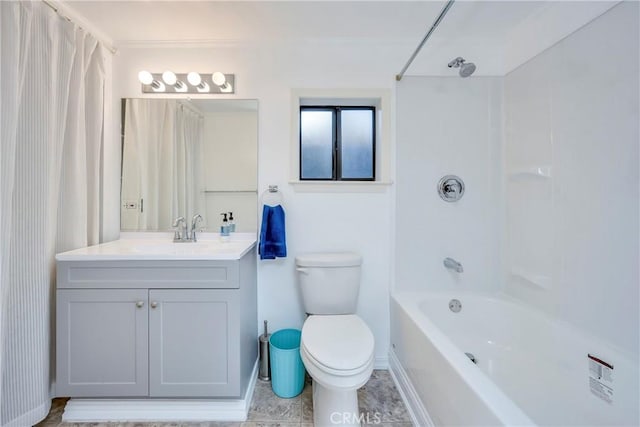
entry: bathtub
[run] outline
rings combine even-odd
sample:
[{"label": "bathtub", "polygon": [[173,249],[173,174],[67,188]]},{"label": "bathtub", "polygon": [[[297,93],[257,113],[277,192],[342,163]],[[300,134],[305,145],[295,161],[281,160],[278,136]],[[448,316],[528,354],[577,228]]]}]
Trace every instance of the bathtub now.
[{"label": "bathtub", "polygon": [[[627,355],[563,322],[555,320],[506,297],[459,292],[453,293],[415,293],[408,292],[391,295],[391,336],[390,369],[418,425],[471,425],[475,426],[560,425],[565,426],[622,425],[639,426],[639,395],[638,362]],[[590,377],[595,375],[590,366],[589,354],[613,366],[612,380],[603,384],[611,386],[614,396],[604,395]],[[449,301],[455,298],[461,302],[462,309],[456,313],[450,310]],[[475,359],[474,363],[465,353],[471,353]]]}]

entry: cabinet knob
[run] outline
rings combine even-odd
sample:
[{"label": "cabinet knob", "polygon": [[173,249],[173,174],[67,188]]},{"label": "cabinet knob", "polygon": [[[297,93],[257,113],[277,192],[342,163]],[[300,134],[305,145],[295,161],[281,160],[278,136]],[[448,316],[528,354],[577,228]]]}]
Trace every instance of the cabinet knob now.
[{"label": "cabinet knob", "polygon": [[155,309],[158,305],[158,303],[154,301],[153,302],[152,301],[150,305],[151,307],[151,308]]},{"label": "cabinet knob", "polygon": [[138,308],[142,308],[144,305],[144,301],[138,301],[137,300],[136,305]]}]

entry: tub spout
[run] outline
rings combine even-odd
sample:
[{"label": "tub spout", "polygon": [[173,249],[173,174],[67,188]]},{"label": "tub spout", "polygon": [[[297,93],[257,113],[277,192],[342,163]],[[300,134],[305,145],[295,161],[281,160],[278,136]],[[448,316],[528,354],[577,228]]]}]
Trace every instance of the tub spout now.
[{"label": "tub spout", "polygon": [[448,257],[444,259],[443,263],[444,265],[447,269],[456,271],[457,273],[461,273],[463,272],[463,268],[461,263],[449,257]]}]

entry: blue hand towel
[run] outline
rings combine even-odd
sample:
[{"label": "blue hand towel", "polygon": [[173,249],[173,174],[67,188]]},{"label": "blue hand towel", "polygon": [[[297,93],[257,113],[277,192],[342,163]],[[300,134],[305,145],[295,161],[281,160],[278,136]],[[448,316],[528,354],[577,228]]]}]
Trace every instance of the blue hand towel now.
[{"label": "blue hand towel", "polygon": [[274,259],[277,257],[286,257],[285,216],[284,210],[281,205],[274,206],[264,205],[263,210],[259,249],[260,259]]}]

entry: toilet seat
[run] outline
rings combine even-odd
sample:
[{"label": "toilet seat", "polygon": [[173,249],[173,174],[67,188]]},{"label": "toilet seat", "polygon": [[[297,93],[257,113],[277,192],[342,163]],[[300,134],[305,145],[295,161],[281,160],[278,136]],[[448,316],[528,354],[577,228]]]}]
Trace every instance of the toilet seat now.
[{"label": "toilet seat", "polygon": [[301,342],[301,353],[305,353],[306,358],[325,373],[340,376],[349,376],[356,375],[369,369],[372,364],[374,355],[374,337],[367,325],[357,315],[312,315],[305,322],[302,329]]}]

